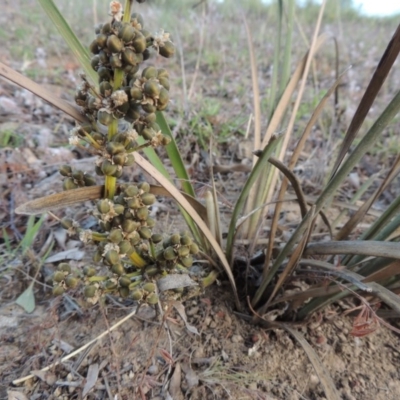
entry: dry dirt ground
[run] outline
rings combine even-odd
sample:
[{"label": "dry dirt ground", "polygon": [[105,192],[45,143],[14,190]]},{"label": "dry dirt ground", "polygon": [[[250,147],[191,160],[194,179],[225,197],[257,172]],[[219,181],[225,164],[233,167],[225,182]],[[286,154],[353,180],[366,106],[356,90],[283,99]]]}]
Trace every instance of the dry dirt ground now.
[{"label": "dry dirt ground", "polygon": [[[325,395],[316,373],[302,347],[285,331],[280,329],[268,330],[245,321],[233,312],[232,295],[226,281],[219,282],[200,295],[181,301],[169,302],[164,309],[157,312],[144,305],[114,330],[113,325],[136,310],[136,304],[116,298],[107,298],[105,304],[88,307],[77,293],[55,299],[51,295],[50,277],[58,261],[46,262],[36,274],[40,260],[54,241],[52,255],[68,250],[75,266],[83,266],[90,258],[90,252],[84,252],[78,242],[67,238],[54,218],[47,217],[30,250],[22,256],[16,245],[24,236],[28,218],[13,214],[15,207],[30,199],[61,191],[62,184],[57,170],[61,164],[71,163],[87,172],[93,167],[93,159],[79,149],[65,146],[67,135],[74,123],[45,103],[6,81],[0,78],[0,133],[11,136],[0,150],[0,261],[0,399],[20,400],[71,399],[230,399],[234,400],[245,399],[324,399]],[[355,305],[345,301],[315,316],[306,324],[296,327],[310,343],[331,375],[342,398],[350,400],[394,400],[400,398],[400,335],[382,325],[373,327],[371,334],[361,337],[354,336],[355,317],[343,313]],[[225,63],[223,77],[232,84],[221,92],[218,88],[219,70],[206,65],[200,68],[197,84],[210,97],[220,97],[221,104],[232,104],[232,108],[217,115],[205,115],[204,127],[210,122],[215,131],[223,130],[232,113],[244,113],[247,118],[251,102],[250,83],[246,83],[246,94],[238,98],[234,84],[238,79],[238,69],[228,67]],[[76,65],[63,57],[38,53],[31,61],[31,66],[36,67],[43,61],[46,74],[30,71],[36,79],[57,94],[69,99],[77,81]],[[197,152],[202,160],[197,166],[195,179],[204,183],[209,178],[206,153],[199,147],[194,133],[181,143],[185,154]],[[161,199],[157,209],[163,228],[179,224],[178,212]],[[27,313],[14,302],[33,280],[36,306],[32,314]],[[234,199],[235,188],[229,187],[244,178],[243,172],[229,176],[229,184],[221,184],[227,210]],[[237,139],[220,144],[217,154],[224,163],[234,156],[238,160]],[[25,73],[30,68],[7,49],[0,50],[1,59]],[[73,216],[82,223],[91,224],[85,206],[57,212],[58,216]],[[363,80],[348,82],[355,99],[359,99]],[[102,334],[101,338],[63,362],[58,362]],[[123,179],[140,180],[140,171],[130,170]],[[194,76],[194,61],[186,66],[188,81]],[[370,57],[375,61],[380,55],[379,49]],[[322,140],[316,132],[314,145]],[[32,378],[17,382],[32,373]],[[189,131],[194,125],[182,125]],[[393,198],[389,191],[386,202]],[[175,66],[179,74],[179,60]]]}]

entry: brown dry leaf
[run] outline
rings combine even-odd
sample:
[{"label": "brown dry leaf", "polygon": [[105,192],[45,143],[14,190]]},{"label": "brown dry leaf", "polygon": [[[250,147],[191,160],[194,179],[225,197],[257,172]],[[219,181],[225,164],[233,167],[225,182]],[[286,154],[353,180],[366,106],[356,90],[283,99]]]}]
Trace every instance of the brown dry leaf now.
[{"label": "brown dry leaf", "polygon": [[84,398],[94,386],[96,384],[98,377],[99,370],[99,366],[96,362],[95,364],[91,364],[88,369],[88,371],[85,385],[82,393],[82,397]]},{"label": "brown dry leaf", "polygon": [[36,376],[50,386],[54,385],[57,379],[56,375],[54,373],[47,371],[38,370],[34,370],[30,372],[32,373],[32,375]]},{"label": "brown dry leaf", "polygon": [[78,261],[83,259],[85,252],[74,248],[68,250],[57,253],[49,257],[45,260],[45,263],[50,263],[67,260],[74,260]]},{"label": "brown dry leaf", "polygon": [[185,308],[181,302],[177,301],[173,301],[172,304],[173,306],[177,311],[184,322],[186,327],[188,331],[197,335],[199,335],[199,333],[196,327],[189,324],[188,324],[186,315]]},{"label": "brown dry leaf", "polygon": [[157,285],[160,292],[164,291],[178,288],[182,288],[192,286],[198,286],[197,282],[190,278],[191,277],[187,274],[170,274],[165,277],[162,278],[157,281]]},{"label": "brown dry leaf", "polygon": [[174,400],[183,400],[184,397],[180,387],[181,385],[181,367],[180,363],[176,363],[175,369],[171,378],[169,386],[169,393]]},{"label": "brown dry leaf", "polygon": [[24,394],[22,392],[12,391],[7,391],[8,399],[9,400],[28,400],[28,397]]}]

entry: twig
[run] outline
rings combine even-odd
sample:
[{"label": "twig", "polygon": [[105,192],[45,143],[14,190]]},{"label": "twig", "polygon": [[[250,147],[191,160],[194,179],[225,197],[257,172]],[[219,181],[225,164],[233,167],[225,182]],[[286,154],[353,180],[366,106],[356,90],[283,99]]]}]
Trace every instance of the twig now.
[{"label": "twig", "polygon": [[[49,370],[54,367],[68,360],[81,352],[105,336],[125,322],[135,315],[137,310],[135,310],[123,318],[115,324],[95,338],[84,345],[70,354],[64,357],[59,361],[57,361],[42,369],[40,371],[44,372]],[[35,377],[36,376],[31,374],[21,378],[17,379],[12,382],[15,386],[19,384]]]}]

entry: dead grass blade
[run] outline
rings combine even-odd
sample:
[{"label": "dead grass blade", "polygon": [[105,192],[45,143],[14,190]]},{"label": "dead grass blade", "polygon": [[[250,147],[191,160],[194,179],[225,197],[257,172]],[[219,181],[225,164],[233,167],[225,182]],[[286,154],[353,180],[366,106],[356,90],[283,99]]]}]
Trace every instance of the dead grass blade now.
[{"label": "dead grass blade", "polygon": [[285,324],[282,324],[282,328],[283,328],[293,336],[303,348],[307,355],[317,374],[324,389],[326,396],[328,400],[340,400],[341,398],[340,394],[339,394],[331,377],[319,358],[317,354],[301,333]]},{"label": "dead grass blade", "polygon": [[[243,19],[246,30],[249,52],[249,56],[251,68],[252,85],[253,93],[254,120],[254,150],[258,150],[261,149],[261,117],[260,96],[258,82],[257,67],[251,31],[248,24],[246,19],[244,15]],[[255,155],[253,158],[253,166],[257,162],[257,158]]]},{"label": "dead grass blade", "polygon": [[346,223],[336,235],[335,240],[341,240],[349,236],[352,231],[365,216],[369,209],[392,181],[398,174],[400,170],[400,156],[397,156],[395,161],[392,166],[389,172],[378,188],[364,203],[357,211]]},{"label": "dead grass blade", "polygon": [[330,241],[326,242],[312,243],[308,245],[304,253],[306,255],[333,255],[350,254],[398,259],[400,259],[400,244],[395,242],[371,241]]},{"label": "dead grass blade", "polygon": [[235,304],[238,309],[241,308],[234,278],[230,266],[222,249],[215,239],[205,222],[179,190],[152,165],[142,157],[138,158],[139,154],[135,154],[135,158],[136,162],[160,184],[191,217],[198,227],[201,230],[218,257],[221,263],[223,268],[227,275],[234,293]]},{"label": "dead grass blade", "polygon": [[369,111],[377,95],[388,75],[400,51],[400,24],[396,30],[385,51],[363,96],[351,122],[344,139],[337,159],[334,165],[331,175],[331,179],[333,178],[350,147]]},{"label": "dead grass blade", "polygon": [[307,213],[307,202],[304,195],[301,185],[296,176],[293,172],[280,161],[274,157],[270,157],[269,162],[281,171],[285,176],[291,184],[295,192],[299,205],[302,218],[304,218]]},{"label": "dead grass blade", "polygon": [[269,144],[265,147],[256,164],[249,176],[242,190],[236,203],[231,217],[226,246],[226,254],[230,264],[233,260],[233,251],[234,239],[237,229],[236,225],[240,214],[244,206],[250,192],[254,185],[259,179],[262,173],[264,173],[266,168],[270,167],[268,160],[273,152],[274,152],[281,138],[273,136]]},{"label": "dead grass blade", "polygon": [[[289,163],[289,170],[293,169],[297,162],[303,149],[304,145],[310,134],[313,127],[321,113],[326,103],[339,84],[344,74],[342,74],[333,84],[315,109],[296,147]],[[288,182],[285,178],[281,184],[275,209],[271,224],[269,239],[264,267],[264,271],[268,268],[272,255],[273,247],[273,243],[275,243],[275,239],[280,212],[282,208],[283,202],[288,186]],[[317,45],[321,46],[322,42]]]},{"label": "dead grass blade", "polygon": [[273,290],[268,300],[258,311],[259,314],[264,314],[265,310],[269,307],[270,303],[276,294],[283,285],[287,278],[292,274],[298,263],[307,244],[313,223],[314,218],[315,214],[315,207],[312,207],[306,218],[307,218],[308,222],[308,227],[299,243],[294,251],[291,256],[287,264],[282,273],[281,273],[277,282],[274,286]]},{"label": "dead grass blade", "polygon": [[[42,197],[28,202],[18,207],[15,211],[17,214],[32,215],[42,214],[48,211],[78,204],[87,201],[99,199],[103,197],[104,190],[104,186],[90,186],[66,191]],[[181,193],[196,211],[204,221],[207,221],[207,212],[204,206],[192,197],[182,192]],[[155,185],[150,185],[150,192],[155,195],[166,196],[171,197],[171,194],[163,187]]]},{"label": "dead grass blade", "polygon": [[0,62],[0,75],[11,81],[16,84],[28,90],[39,97],[51,104],[80,122],[86,122],[88,121],[84,115],[80,111],[77,106],[72,105],[66,101],[59,98],[51,92],[45,89],[28,78],[19,73],[15,71],[11,68]]},{"label": "dead grass blade", "polygon": [[[362,290],[371,292],[371,288],[364,284],[371,282],[381,281],[400,273],[400,264],[397,260],[384,267],[378,271],[367,276],[361,275],[348,270],[339,269],[335,266],[321,260],[309,260],[300,260],[298,265],[307,266],[312,266],[324,268],[330,271],[338,271],[331,274],[339,275],[340,271],[346,274],[341,276],[341,278],[347,280],[356,285]],[[292,302],[292,308],[296,309],[308,299],[315,299],[321,297],[326,297],[341,292],[341,298],[351,293],[351,292],[344,289],[343,285],[334,284],[336,285],[314,287],[304,291],[279,297],[275,300],[271,302],[271,306],[283,302]],[[345,279],[350,276],[351,276],[351,279]]]}]

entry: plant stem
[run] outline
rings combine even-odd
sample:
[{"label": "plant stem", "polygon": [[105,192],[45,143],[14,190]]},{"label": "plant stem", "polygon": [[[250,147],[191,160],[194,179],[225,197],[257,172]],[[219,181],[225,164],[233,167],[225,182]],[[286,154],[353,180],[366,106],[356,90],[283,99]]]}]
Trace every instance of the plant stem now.
[{"label": "plant stem", "polygon": [[[111,176],[105,176],[105,190],[104,197],[112,200],[114,198],[116,190],[116,178]],[[124,71],[121,69],[115,69],[114,74],[113,92],[119,90],[122,85],[124,77]],[[109,126],[108,129],[108,141],[111,141],[118,132],[118,119],[115,118]],[[129,22],[131,13],[131,0],[127,0],[125,4],[123,19],[122,22]]]}]

